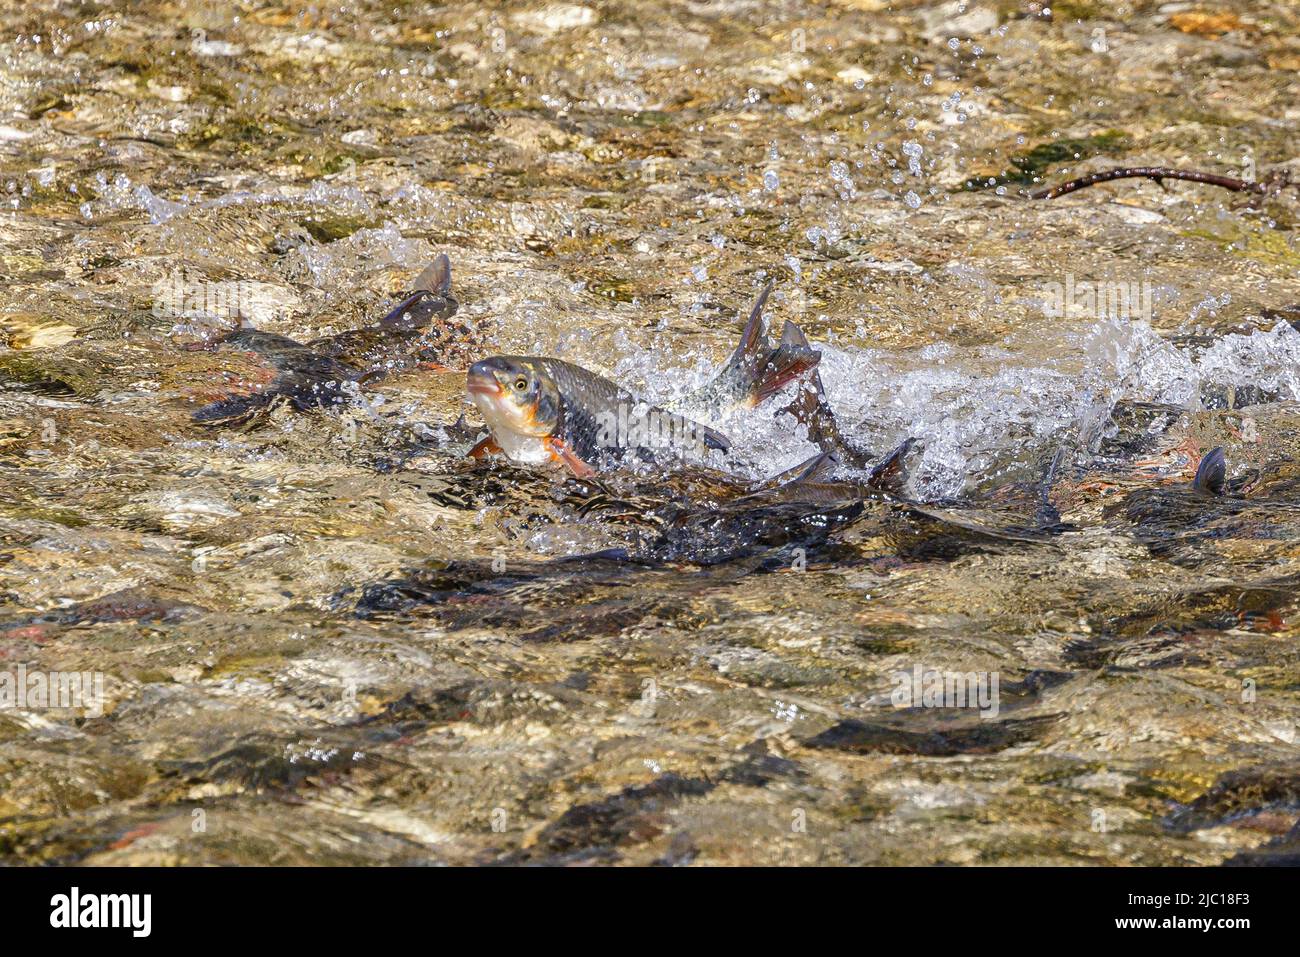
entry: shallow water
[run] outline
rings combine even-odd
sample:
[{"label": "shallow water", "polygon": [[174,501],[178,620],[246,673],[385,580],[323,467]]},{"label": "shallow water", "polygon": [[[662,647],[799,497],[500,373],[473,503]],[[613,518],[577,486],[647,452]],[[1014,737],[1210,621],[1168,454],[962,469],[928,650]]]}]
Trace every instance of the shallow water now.
[{"label": "shallow water", "polygon": [[[1035,203],[1024,189],[1113,164],[1191,166],[1239,176],[1294,164],[1300,104],[1300,18],[1291,3],[1021,3],[747,2],[569,5],[26,3],[0,12],[0,530],[0,654],[11,671],[101,673],[103,709],[0,709],[0,855],[17,863],[1209,863],[1294,858],[1299,814],[1300,334],[1277,311],[1300,301],[1295,192],[1251,210],[1220,189],[1129,180]],[[190,416],[206,401],[266,382],[256,356],[187,349],[232,302],[259,328],[304,340],[373,323],[436,253],[448,252],[470,353],[542,352],[585,364],[660,399],[705,380],[732,347],[753,297],[773,277],[772,321],[797,320],[823,353],[821,374],[844,433],[878,455],[915,436],[906,496],[823,505],[736,502],[751,482],[804,460],[815,448],[772,406],[728,424],[740,477],[611,478],[595,483],[465,461],[463,375],[419,368],[386,378],[346,407],[302,414],[281,406],[241,427],[201,427]],[[998,711],[893,706],[896,676],[918,669],[997,675]],[[1195,462],[1215,445],[1228,450],[1230,496],[1191,493]],[[1142,293],[1118,310],[1052,296],[1080,283],[1130,283]],[[1062,448],[1060,464],[1043,508],[1042,475]]]}]

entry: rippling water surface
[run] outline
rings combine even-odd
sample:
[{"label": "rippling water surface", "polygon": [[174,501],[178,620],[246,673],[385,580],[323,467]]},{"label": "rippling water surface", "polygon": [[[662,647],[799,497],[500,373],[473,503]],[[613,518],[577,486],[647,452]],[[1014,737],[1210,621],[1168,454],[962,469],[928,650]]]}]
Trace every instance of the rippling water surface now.
[{"label": "rippling water surface", "polygon": [[[1249,209],[1238,195],[1195,184],[1128,180],[1037,202],[1026,189],[1115,164],[1182,166],[1251,177],[1298,165],[1300,17],[1290,2],[928,2],[869,0],[554,4],[37,2],[0,11],[0,655],[9,673],[99,673],[102,709],[0,709],[0,855],[17,863],[1207,863],[1287,859],[1300,853],[1300,596],[1300,262],[1294,190]],[[751,301],[774,278],[771,319],[797,321],[822,352],[821,375],[845,436],[877,455],[915,437],[904,494],[815,503],[744,498],[751,485],[816,451],[777,401],[730,424],[737,474],[574,478],[464,459],[480,423],[463,398],[463,356],[535,351],[571,359],[662,400],[706,379],[733,346]],[[445,357],[356,388],[348,404],[304,413],[279,403],[243,424],[199,425],[190,416],[214,398],[264,389],[275,374],[256,353],[195,348],[237,308],[255,327],[305,341],[373,323],[440,252],[451,256],[458,324]],[[997,708],[895,706],[901,675],[968,672],[998,680]],[[1202,454],[1226,447],[1229,495],[1197,495],[1189,484]],[[1121,286],[1137,293],[1116,309],[1085,296]]]}]

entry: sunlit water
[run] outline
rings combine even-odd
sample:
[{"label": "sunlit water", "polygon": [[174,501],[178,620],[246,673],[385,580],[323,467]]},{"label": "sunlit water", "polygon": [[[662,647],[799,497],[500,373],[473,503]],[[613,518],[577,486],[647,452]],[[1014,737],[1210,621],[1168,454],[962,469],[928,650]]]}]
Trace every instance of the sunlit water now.
[{"label": "sunlit water", "polygon": [[[0,709],[0,850],[10,862],[166,863],[1212,863],[1296,855],[1300,489],[1300,281],[1294,191],[1255,210],[1208,186],[1124,181],[1046,203],[1027,200],[1028,172],[1055,182],[1104,165],[1182,165],[1241,175],[1295,163],[1300,21],[1292,4],[1014,3],[836,3],[550,5],[34,3],[0,13],[0,479],[0,656],[11,671],[102,674],[104,710]],[[207,402],[267,381],[257,357],[185,348],[219,325],[217,290],[256,327],[302,341],[374,323],[437,252],[449,253],[469,353],[546,353],[579,362],[661,401],[706,381],[730,350],[763,282],[776,279],[769,319],[798,321],[822,353],[821,376],[845,437],[877,456],[914,437],[904,498],[759,508],[736,497],[817,451],[778,401],[726,421],[735,476],[615,476],[596,484],[463,459],[479,432],[459,373],[415,368],[358,391],[348,406],[303,414],[281,406],[243,426],[200,427],[189,416]],[[998,676],[998,710],[894,707],[899,676],[920,669]],[[1228,450],[1229,497],[1192,494],[1195,463],[1215,445]],[[1056,296],[1090,282],[1141,290],[1124,310]]]}]

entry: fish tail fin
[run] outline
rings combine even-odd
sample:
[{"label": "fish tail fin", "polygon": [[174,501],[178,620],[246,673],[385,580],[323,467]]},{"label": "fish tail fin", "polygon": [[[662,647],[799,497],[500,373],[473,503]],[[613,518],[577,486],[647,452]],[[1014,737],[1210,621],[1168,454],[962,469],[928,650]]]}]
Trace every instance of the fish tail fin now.
[{"label": "fish tail fin", "polygon": [[816,367],[822,354],[812,349],[794,324],[787,322],[780,342],[774,349],[764,332],[763,309],[774,287],[770,280],[764,287],[752,308],[738,344],[728,361],[724,374],[737,374],[743,377],[745,405],[755,406],[801,375]]},{"label": "fish tail fin", "polygon": [[770,279],[761,292],[754,305],[744,328],[739,343],[729,359],[727,365],[734,366],[748,364],[757,360],[766,350],[762,313],[767,300],[774,287],[774,282]]},{"label": "fish tail fin", "polygon": [[426,292],[441,296],[447,295],[451,289],[451,267],[449,257],[443,252],[437,256],[433,261],[417,278],[411,287],[413,292]]},{"label": "fish tail fin", "polygon": [[781,341],[774,345],[765,331],[763,309],[773,289],[773,284],[770,280],[762,290],[752,308],[738,343],[725,364],[708,384],[683,397],[664,404],[666,408],[700,417],[716,417],[736,408],[753,408],[795,379],[816,367],[822,354],[810,348],[793,324],[789,323]]},{"label": "fish tail fin", "polygon": [[866,484],[873,488],[896,495],[902,493],[909,477],[906,467],[906,458],[916,443],[916,438],[908,438],[872,468]]},{"label": "fish tail fin", "polygon": [[777,392],[789,383],[817,367],[822,353],[811,348],[802,333],[794,323],[786,321],[781,341],[777,347],[760,356],[755,364],[749,395],[751,404],[756,405]]},{"label": "fish tail fin", "polygon": [[435,317],[449,318],[458,310],[458,303],[451,295],[451,270],[449,257],[445,253],[440,255],[416,278],[409,293],[379,322],[380,327],[402,331],[411,331],[423,328]]},{"label": "fish tail fin", "polygon": [[242,396],[231,396],[208,404],[193,412],[191,418],[196,423],[213,426],[239,424],[251,418],[270,403],[272,396],[264,393]]},{"label": "fish tail fin", "polygon": [[1226,485],[1226,455],[1223,447],[1216,447],[1204,456],[1198,466],[1193,483],[1194,489],[1199,492],[1211,495],[1220,496],[1225,493]]}]

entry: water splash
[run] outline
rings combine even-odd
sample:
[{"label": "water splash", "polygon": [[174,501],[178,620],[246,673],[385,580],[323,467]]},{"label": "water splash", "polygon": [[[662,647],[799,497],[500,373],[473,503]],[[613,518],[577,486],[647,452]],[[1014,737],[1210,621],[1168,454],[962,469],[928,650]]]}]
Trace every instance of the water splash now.
[{"label": "water splash", "polygon": [[922,450],[912,481],[913,492],[924,497],[958,495],[976,482],[1011,474],[1051,453],[1058,444],[1075,445],[1104,426],[1119,401],[1163,403],[1194,411],[1202,408],[1202,396],[1212,389],[1253,387],[1281,399],[1300,399],[1300,334],[1283,322],[1270,331],[1226,335],[1201,352],[1171,343],[1145,322],[1106,319],[1059,339],[1053,355],[1031,336],[1015,336],[1001,346],[966,350],[943,343],[904,353],[822,347],[821,375],[845,433],[874,450],[888,448],[909,437],[920,438]]},{"label": "water splash", "polygon": [[[1253,387],[1279,399],[1300,399],[1300,333],[1283,323],[1268,331],[1227,335],[1200,349],[1174,344],[1145,322],[1109,318],[1058,336],[1018,334],[997,345],[965,349],[945,343],[899,351],[813,343],[822,353],[821,376],[843,433],[856,444],[880,454],[910,437],[921,440],[912,468],[911,493],[923,498],[949,497],[1036,467],[1061,444],[1082,448],[1106,429],[1112,411],[1119,402],[1150,402],[1201,410],[1204,396],[1215,389]],[[818,451],[792,417],[780,413],[787,400],[779,395],[760,409],[737,411],[716,424],[736,446],[727,466],[755,479],[788,468]],[[636,384],[652,401],[661,401],[706,383],[719,369],[715,358],[694,350],[680,356],[660,349],[639,349],[625,339],[618,345],[628,351],[613,369],[618,380]]]}]

